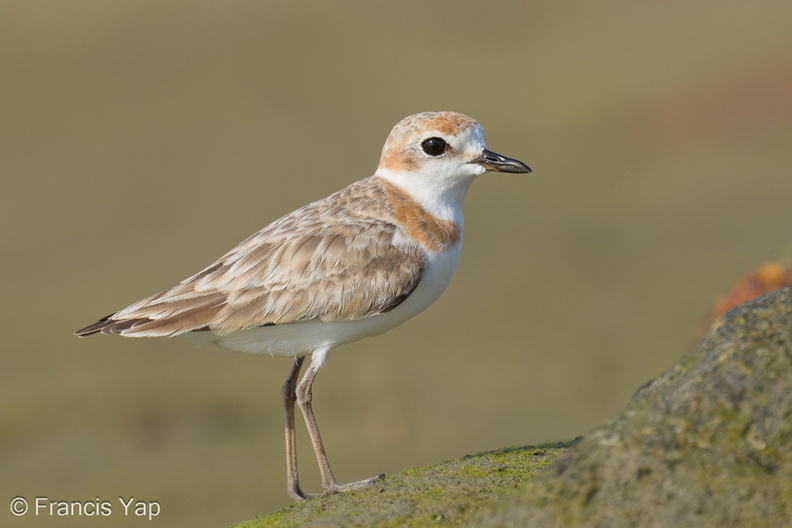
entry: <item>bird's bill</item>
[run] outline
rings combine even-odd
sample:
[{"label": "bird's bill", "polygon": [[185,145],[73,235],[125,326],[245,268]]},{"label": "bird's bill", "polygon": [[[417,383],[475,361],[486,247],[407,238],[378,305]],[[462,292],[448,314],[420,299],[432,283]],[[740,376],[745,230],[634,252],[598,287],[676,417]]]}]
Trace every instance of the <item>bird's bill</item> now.
[{"label": "bird's bill", "polygon": [[475,163],[481,165],[488,171],[511,173],[529,173],[533,171],[527,165],[520,161],[498,154],[485,148],[480,155],[470,163]]}]

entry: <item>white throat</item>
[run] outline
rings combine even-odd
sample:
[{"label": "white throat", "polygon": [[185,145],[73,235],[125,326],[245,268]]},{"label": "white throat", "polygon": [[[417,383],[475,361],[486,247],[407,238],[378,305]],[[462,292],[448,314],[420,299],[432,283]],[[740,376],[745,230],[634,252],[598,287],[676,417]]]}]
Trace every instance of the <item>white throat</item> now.
[{"label": "white throat", "polygon": [[441,219],[454,221],[461,229],[463,222],[463,216],[462,212],[464,200],[475,177],[467,176],[456,178],[434,178],[415,173],[395,172],[380,168],[374,176],[382,177],[405,191],[420,205],[428,212]]}]

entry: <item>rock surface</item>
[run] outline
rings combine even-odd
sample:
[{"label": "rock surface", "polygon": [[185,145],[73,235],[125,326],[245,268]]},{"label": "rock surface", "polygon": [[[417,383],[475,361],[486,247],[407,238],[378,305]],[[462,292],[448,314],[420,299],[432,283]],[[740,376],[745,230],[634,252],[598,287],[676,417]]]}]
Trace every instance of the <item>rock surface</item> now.
[{"label": "rock surface", "polygon": [[568,444],[549,444],[547,445],[506,449],[471,456],[422,468],[410,469],[387,477],[373,486],[298,503],[278,512],[237,525],[233,528],[298,527],[386,527],[401,528],[433,526],[468,526],[475,521],[475,517],[503,498],[516,494],[524,482],[562,453]]},{"label": "rock surface", "polygon": [[516,497],[481,524],[485,526],[676,527],[792,527],[792,290],[785,289],[742,304],[725,315],[691,353],[661,376],[641,388],[616,420],[590,433],[582,442],[530,483]]},{"label": "rock surface", "polygon": [[[372,488],[310,501],[238,526],[248,528],[271,526],[467,526],[498,527],[664,527],[728,528],[792,526],[792,290],[787,288],[744,303],[723,316],[694,350],[664,374],[642,387],[616,419],[594,431],[559,457],[566,444],[504,450],[401,473]],[[554,458],[559,458],[534,478],[537,469]]]}]

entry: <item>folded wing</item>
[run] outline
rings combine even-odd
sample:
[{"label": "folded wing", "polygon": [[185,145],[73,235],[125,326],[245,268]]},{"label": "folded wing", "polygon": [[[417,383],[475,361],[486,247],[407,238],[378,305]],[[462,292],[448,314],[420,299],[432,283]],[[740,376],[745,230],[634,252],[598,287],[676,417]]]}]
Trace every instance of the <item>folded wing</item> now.
[{"label": "folded wing", "polygon": [[414,247],[397,245],[400,227],[383,219],[382,211],[370,215],[353,214],[343,203],[357,199],[354,185],[334,195],[309,205],[284,217],[250,237],[205,269],[170,288],[153,295],[76,332],[79,337],[102,333],[144,337],[176,335],[191,331],[210,330],[221,335],[259,326],[285,324],[309,320],[335,321],[360,319],[389,311],[406,299],[418,284],[423,271],[423,255]]}]

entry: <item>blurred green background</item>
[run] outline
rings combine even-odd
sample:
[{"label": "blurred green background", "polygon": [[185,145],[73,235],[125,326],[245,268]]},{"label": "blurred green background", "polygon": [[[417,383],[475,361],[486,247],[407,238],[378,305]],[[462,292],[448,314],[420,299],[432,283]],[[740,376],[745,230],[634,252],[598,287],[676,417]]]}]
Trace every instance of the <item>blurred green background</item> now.
[{"label": "blurred green background", "polygon": [[[148,521],[126,517],[117,503],[109,519],[12,517],[7,504],[15,496],[88,501],[134,497],[161,502],[163,512],[150,526],[221,526],[288,505],[279,393],[289,362],[195,347],[183,339],[135,340],[104,336],[79,341],[71,332],[201,269],[239,241],[281,215],[372,173],[390,128],[405,115],[427,110],[454,110],[472,115],[485,126],[489,148],[530,164],[532,175],[488,175],[476,181],[466,202],[465,250],[455,278],[445,295],[424,314],[386,335],[335,350],[315,386],[316,409],[335,472],[342,482],[485,450],[574,437],[601,423],[623,406],[636,388],[671,365],[691,347],[714,299],[742,274],[788,245],[792,234],[792,3],[787,1],[551,2],[337,2],[32,0],[0,3],[0,172],[2,176],[2,318],[5,328],[0,365],[0,521],[3,526],[140,526]],[[301,434],[301,467],[307,490],[317,490],[319,480],[305,434]]]}]

